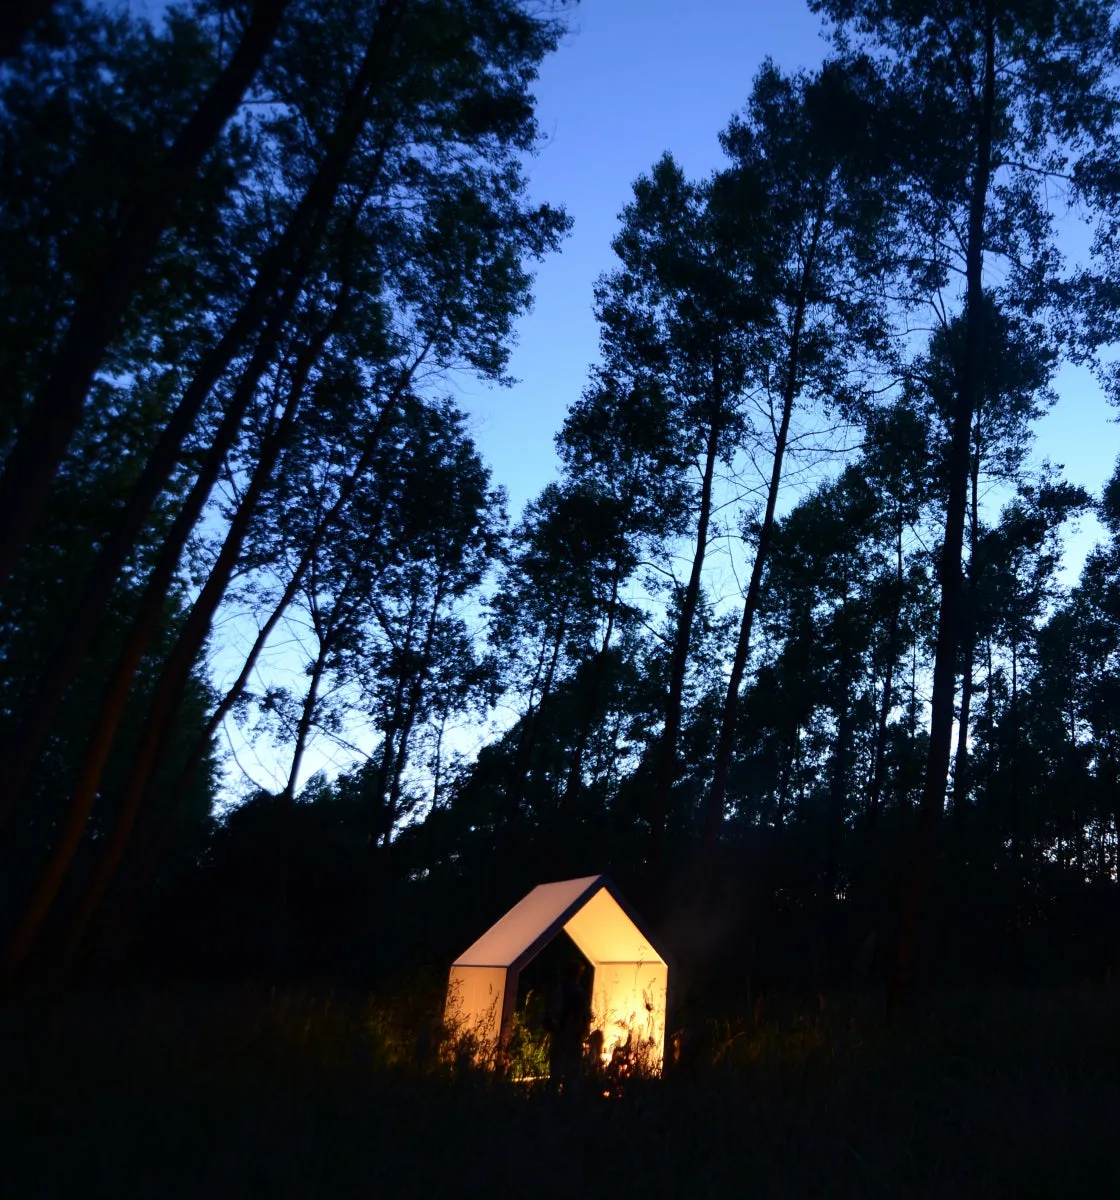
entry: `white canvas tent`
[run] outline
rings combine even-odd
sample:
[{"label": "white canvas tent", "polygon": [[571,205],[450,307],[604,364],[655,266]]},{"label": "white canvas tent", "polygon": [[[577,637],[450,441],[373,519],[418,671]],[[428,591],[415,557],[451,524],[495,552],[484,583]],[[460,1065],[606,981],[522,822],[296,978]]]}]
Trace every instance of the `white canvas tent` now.
[{"label": "white canvas tent", "polygon": [[485,1050],[495,1050],[507,1041],[516,1004],[519,972],[563,929],[592,965],[592,1027],[603,1030],[605,1056],[632,1037],[631,1046],[659,1071],[663,1061],[669,967],[668,958],[624,901],[606,876],[596,875],[536,886],[462,954],[451,966],[446,1009],[451,1026],[471,1032]]}]

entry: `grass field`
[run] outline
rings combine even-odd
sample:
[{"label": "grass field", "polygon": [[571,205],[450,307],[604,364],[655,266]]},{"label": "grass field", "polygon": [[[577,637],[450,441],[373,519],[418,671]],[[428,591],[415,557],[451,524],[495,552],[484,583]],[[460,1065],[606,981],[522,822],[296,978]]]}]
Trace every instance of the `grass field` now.
[{"label": "grass field", "polygon": [[505,1083],[439,1053],[437,1022],[443,982],[436,975],[372,997],[336,996],[324,990],[282,994],[223,988],[80,995],[0,1010],[0,1195],[7,1197],[567,1197],[838,1196],[1051,1197],[1108,1196],[1120,1194],[1120,991],[971,993],[939,996],[903,1023],[887,1024],[875,996],[743,1001],[740,1014],[692,1015],[682,1066],[663,1080],[635,1080],[607,1098],[600,1086],[559,1094],[545,1084]]}]

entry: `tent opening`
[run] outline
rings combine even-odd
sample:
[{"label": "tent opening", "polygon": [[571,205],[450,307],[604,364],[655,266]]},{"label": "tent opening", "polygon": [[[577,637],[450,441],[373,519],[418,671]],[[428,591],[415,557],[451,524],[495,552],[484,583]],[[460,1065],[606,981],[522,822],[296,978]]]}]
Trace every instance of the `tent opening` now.
[{"label": "tent opening", "polygon": [[578,948],[566,931],[560,930],[551,942],[521,969],[518,982],[517,999],[517,1012],[540,1018],[536,1023],[538,1028],[544,1028],[549,1003],[574,965],[583,964],[590,980],[595,966]]},{"label": "tent opening", "polygon": [[595,965],[583,954],[565,931],[561,929],[553,939],[521,969],[518,980],[516,1003],[508,1051],[510,1075],[515,1078],[537,1078],[549,1075],[549,1049],[550,1026],[555,1019],[565,981],[570,978],[574,966],[583,965],[589,993]]}]

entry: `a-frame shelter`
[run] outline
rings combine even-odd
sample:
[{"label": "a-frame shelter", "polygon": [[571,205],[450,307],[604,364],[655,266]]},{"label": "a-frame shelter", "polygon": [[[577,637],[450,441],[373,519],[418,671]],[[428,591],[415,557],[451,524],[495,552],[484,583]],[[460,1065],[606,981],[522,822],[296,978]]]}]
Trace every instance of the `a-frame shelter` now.
[{"label": "a-frame shelter", "polygon": [[656,1071],[663,1063],[670,959],[606,875],[594,875],[539,885],[513,906],[451,965],[446,1010],[450,1026],[473,1035],[485,1053],[506,1045],[516,1007],[519,973],[563,929],[592,966],[592,1027],[603,1031],[605,1056],[626,1043]]}]

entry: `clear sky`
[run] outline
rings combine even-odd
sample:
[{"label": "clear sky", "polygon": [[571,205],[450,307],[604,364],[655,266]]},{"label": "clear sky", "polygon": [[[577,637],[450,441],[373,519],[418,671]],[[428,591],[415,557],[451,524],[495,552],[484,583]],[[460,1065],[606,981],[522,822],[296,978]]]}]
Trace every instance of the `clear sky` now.
[{"label": "clear sky", "polygon": [[[536,92],[544,146],[530,166],[533,197],[563,204],[574,219],[574,229],[563,250],[538,268],[534,311],[521,321],[510,371],[519,381],[511,390],[468,386],[459,393],[461,403],[476,417],[476,438],[498,481],[508,488],[514,517],[557,470],[552,440],[597,354],[597,333],[592,314],[592,287],[597,276],[614,265],[610,242],[634,180],[669,149],[690,175],[703,175],[722,163],[717,134],[745,103],[755,71],[767,55],[786,71],[816,66],[827,50],[819,21],[801,0],[587,0],[572,9],[571,34],[543,66]],[[1040,424],[1037,456],[1064,463],[1069,477],[1098,493],[1120,453],[1120,427],[1112,423],[1113,412],[1085,373],[1066,368],[1058,378],[1062,401]],[[1094,536],[1095,522],[1088,521],[1072,549],[1074,570]]]}]

